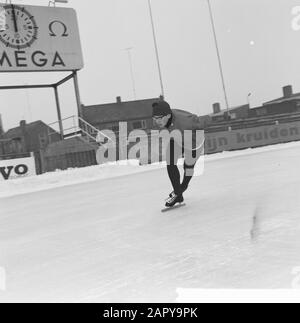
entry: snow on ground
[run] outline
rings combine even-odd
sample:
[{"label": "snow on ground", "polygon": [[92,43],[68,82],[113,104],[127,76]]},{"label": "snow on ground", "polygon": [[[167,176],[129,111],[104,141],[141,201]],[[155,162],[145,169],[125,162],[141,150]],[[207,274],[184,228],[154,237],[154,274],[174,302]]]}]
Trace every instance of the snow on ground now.
[{"label": "snow on ground", "polygon": [[[205,171],[201,177],[195,178],[185,197],[187,206],[164,214],[160,212],[164,198],[171,189],[163,166],[130,167],[100,166],[54,173],[0,183],[0,270],[0,301],[70,301],[133,302],[137,301],[172,302],[177,299],[176,288],[290,288],[295,285],[300,264],[300,201],[299,196],[300,174],[300,143],[292,143],[242,151],[206,156]],[[6,286],[1,290],[4,274]]]},{"label": "snow on ground", "polygon": [[[165,163],[159,163],[140,167],[138,161],[134,160],[117,162],[104,165],[100,165],[82,168],[69,169],[64,171],[58,170],[55,172],[47,173],[42,175],[31,177],[18,178],[7,181],[0,181],[0,198],[35,192],[60,187],[112,178],[165,168]],[[212,155],[205,156],[205,163],[226,158],[230,158],[255,154],[267,151],[279,150],[295,147],[300,147],[300,142],[291,142],[293,143],[282,144],[239,151],[227,152],[219,153]],[[179,165],[183,163],[183,161],[179,159]]]}]

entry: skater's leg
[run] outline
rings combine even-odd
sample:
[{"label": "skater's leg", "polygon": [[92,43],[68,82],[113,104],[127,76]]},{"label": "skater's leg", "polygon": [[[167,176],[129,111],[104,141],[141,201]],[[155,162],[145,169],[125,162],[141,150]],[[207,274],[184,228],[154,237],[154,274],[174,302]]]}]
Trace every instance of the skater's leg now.
[{"label": "skater's leg", "polygon": [[181,186],[182,190],[185,191],[189,185],[189,184],[193,177],[194,173],[194,169],[195,165],[191,166],[184,164],[184,177]]},{"label": "skater's leg", "polygon": [[174,140],[171,140],[167,151],[167,167],[168,175],[172,184],[174,191],[175,195],[181,195],[182,193],[181,191],[180,174],[177,164],[179,158],[182,153],[182,152],[178,146],[174,143]]},{"label": "skater's leg", "polygon": [[183,181],[181,185],[182,191],[185,191],[188,187],[194,175],[194,169],[197,162],[202,155],[203,153],[203,148],[201,148],[197,150],[191,150],[193,151],[187,153],[185,157],[184,168],[184,176]]},{"label": "skater's leg", "polygon": [[178,167],[175,165],[168,165],[167,168],[168,174],[174,190],[174,192],[176,195],[180,195],[181,193],[181,192],[180,173]]}]

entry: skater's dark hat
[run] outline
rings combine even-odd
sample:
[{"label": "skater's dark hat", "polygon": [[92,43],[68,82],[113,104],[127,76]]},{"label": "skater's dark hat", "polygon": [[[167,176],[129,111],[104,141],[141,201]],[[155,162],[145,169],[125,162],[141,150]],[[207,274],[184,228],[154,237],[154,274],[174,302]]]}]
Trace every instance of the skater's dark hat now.
[{"label": "skater's dark hat", "polygon": [[170,105],[167,102],[162,100],[163,101],[158,101],[154,103],[153,102],[152,108],[153,106],[153,116],[166,116],[173,113],[172,112]]}]

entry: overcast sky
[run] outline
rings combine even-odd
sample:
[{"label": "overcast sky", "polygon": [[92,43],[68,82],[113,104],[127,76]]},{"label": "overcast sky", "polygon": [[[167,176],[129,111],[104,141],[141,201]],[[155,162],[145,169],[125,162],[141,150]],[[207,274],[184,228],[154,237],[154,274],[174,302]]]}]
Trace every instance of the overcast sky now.
[{"label": "overcast sky", "polygon": [[[292,29],[292,21],[296,16],[292,14],[292,9],[300,4],[300,0],[211,0],[219,43],[230,105],[234,106],[247,103],[247,93],[252,92],[251,105],[256,106],[282,95],[282,86],[292,84],[295,91],[300,92],[299,58],[300,54],[300,31]],[[85,67],[79,74],[80,89],[82,103],[86,105],[114,102],[117,95],[125,101],[134,99],[128,58],[125,48],[133,47],[132,54],[137,100],[160,96],[160,88],[156,62],[147,0],[69,0],[69,4],[63,6],[73,7],[77,10]],[[219,102],[225,106],[217,59],[206,0],[151,0],[156,29],[166,98],[174,108],[185,109],[201,115],[211,112],[213,102]],[[56,111],[52,90],[0,91],[1,104],[0,110],[6,130],[18,124],[21,118],[29,122],[42,119],[46,124],[57,120]],[[26,84],[59,80],[65,73],[0,74],[0,85]],[[76,107],[72,82],[60,89],[63,116],[67,117],[76,113]],[[36,5],[48,5],[48,0],[20,0],[13,3]]]}]

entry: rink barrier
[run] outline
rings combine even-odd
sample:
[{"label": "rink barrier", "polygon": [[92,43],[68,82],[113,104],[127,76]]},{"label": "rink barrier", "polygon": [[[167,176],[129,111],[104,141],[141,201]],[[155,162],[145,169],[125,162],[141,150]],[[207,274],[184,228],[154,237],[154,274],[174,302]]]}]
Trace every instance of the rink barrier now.
[{"label": "rink barrier", "polygon": [[263,126],[252,128],[242,129],[212,133],[206,134],[205,153],[210,154],[219,152],[252,148],[276,144],[300,140],[300,121],[294,122]]},{"label": "rink barrier", "polygon": [[39,157],[40,163],[39,174],[50,172],[58,170],[66,170],[72,168],[79,168],[97,165],[96,156],[96,150],[86,150],[88,151],[73,152],[57,155],[46,155],[42,152],[39,152]]},{"label": "rink barrier", "polygon": [[[257,127],[225,131],[205,134],[205,154],[212,154],[227,151],[239,150],[289,142],[300,140],[300,121],[296,121],[294,122],[260,126]],[[156,153],[157,149],[154,152],[155,156],[151,159],[155,162],[166,160],[165,153],[159,146],[159,154]],[[151,156],[152,151],[151,142],[150,140],[148,143],[148,155]],[[150,160],[140,160],[142,164],[150,163]],[[132,143],[127,148],[129,151],[136,143]],[[117,151],[119,151],[118,142],[117,143]]]},{"label": "rink barrier", "polygon": [[[239,150],[243,149],[252,148],[300,140],[300,121],[270,125],[249,128],[211,133],[205,133],[205,154],[212,154],[225,151]],[[92,147],[86,143],[81,142],[70,144],[65,140],[55,146],[45,151],[42,151],[36,154],[37,164],[39,169],[38,173],[43,173],[53,171],[60,169],[64,170],[70,168],[84,167],[88,166],[97,165],[97,150],[99,146]],[[155,162],[164,161],[166,156],[160,146],[159,154],[155,156]],[[119,140],[117,143],[117,152],[116,159],[120,161],[119,150]],[[140,159],[140,164],[145,164],[150,163],[150,160],[144,160]],[[128,151],[137,143],[130,143],[127,147]],[[148,147],[149,157],[151,153],[151,142],[149,141]]]}]

